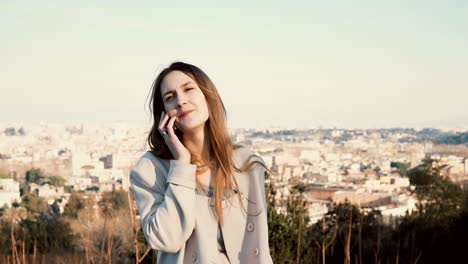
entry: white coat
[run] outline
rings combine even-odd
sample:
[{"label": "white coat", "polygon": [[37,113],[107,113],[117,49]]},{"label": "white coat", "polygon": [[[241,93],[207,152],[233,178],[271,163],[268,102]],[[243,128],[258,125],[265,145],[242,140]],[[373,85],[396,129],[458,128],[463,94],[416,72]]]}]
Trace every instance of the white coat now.
[{"label": "white coat", "polygon": [[[195,180],[196,166],[176,160],[167,160],[159,158],[147,151],[138,161],[131,171],[130,175],[131,189],[135,198],[140,216],[142,229],[150,246],[158,251],[158,263],[221,263],[217,239],[218,223],[213,215],[211,198],[197,191]],[[269,249],[264,177],[265,169],[258,164],[252,171],[245,173],[233,172],[233,176],[236,178],[246,212],[241,208],[237,195],[223,201],[224,223],[221,227],[227,256],[230,263],[272,263]],[[234,163],[240,169],[252,152],[244,148],[234,149],[233,155]]]}]

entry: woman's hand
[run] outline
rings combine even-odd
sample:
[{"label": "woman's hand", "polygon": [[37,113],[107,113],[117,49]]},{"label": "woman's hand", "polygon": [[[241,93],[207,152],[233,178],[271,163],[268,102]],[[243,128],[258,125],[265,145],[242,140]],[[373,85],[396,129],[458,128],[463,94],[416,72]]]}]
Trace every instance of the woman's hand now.
[{"label": "woman's hand", "polygon": [[175,121],[177,117],[176,113],[167,114],[163,111],[161,114],[161,117],[158,129],[164,139],[166,144],[176,160],[187,161],[185,162],[190,163],[191,155],[187,148],[184,146],[177,136],[174,131],[175,126],[174,125]]}]

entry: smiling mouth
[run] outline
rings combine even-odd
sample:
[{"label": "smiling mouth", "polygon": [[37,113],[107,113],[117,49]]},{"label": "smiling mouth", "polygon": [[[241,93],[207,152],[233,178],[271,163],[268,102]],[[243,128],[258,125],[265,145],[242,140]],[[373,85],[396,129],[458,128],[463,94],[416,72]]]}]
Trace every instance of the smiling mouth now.
[{"label": "smiling mouth", "polygon": [[179,118],[184,118],[185,117],[192,112],[194,111],[192,110],[187,112],[186,112],[179,116]]}]

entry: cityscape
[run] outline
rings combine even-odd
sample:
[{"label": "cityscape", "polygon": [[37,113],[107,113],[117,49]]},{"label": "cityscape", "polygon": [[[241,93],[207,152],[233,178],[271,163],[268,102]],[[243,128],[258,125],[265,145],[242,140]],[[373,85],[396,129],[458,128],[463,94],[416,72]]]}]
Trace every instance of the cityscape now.
[{"label": "cityscape", "polygon": [[[439,167],[442,176],[464,189],[468,186],[468,133],[460,130],[444,131],[429,128],[359,129],[318,128],[304,130],[271,128],[267,129],[234,129],[229,132],[234,143],[250,148],[263,159],[271,174],[267,176],[266,184],[274,187],[274,194],[271,198],[276,205],[274,209],[278,214],[288,214],[288,201],[295,186],[302,186],[302,195],[310,225],[317,223],[329,212],[331,204],[350,203],[364,210],[379,210],[384,224],[391,225],[393,220],[418,211],[418,196],[407,174],[429,160],[432,165]],[[106,125],[68,124],[54,124],[43,123],[36,125],[15,125],[5,124],[0,127],[0,202],[3,217],[9,216],[11,208],[21,209],[26,193],[33,193],[47,204],[40,215],[55,218],[46,212],[54,205],[56,217],[67,214],[67,206],[77,193],[95,198],[95,202],[89,204],[95,208],[107,193],[120,190],[129,191],[129,173],[133,165],[148,149],[147,140],[148,127],[118,123]],[[19,221],[28,217],[19,213],[13,221]],[[34,174],[41,174],[42,180],[32,180]]]}]

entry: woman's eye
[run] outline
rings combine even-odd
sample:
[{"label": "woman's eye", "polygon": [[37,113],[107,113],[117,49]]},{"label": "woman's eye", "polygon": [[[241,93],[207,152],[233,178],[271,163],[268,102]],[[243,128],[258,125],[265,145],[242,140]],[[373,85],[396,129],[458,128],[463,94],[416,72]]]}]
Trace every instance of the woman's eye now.
[{"label": "woman's eye", "polygon": [[172,96],[167,96],[169,97],[166,97],[165,101],[170,101],[168,100],[172,99]]},{"label": "woman's eye", "polygon": [[186,89],[186,91],[193,90],[195,88],[190,87]]}]

